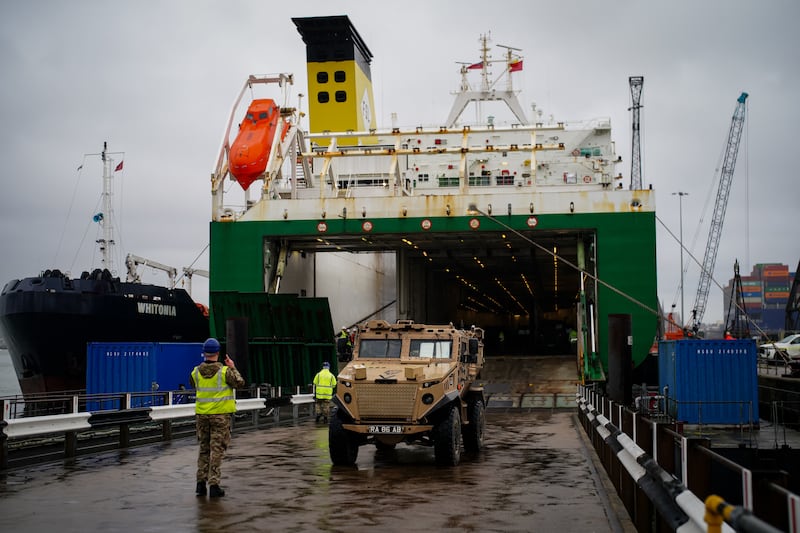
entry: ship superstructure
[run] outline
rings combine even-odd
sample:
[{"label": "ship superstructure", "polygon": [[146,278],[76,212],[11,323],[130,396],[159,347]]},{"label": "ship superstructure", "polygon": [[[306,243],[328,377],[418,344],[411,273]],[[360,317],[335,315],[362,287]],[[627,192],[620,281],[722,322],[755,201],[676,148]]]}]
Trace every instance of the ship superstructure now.
[{"label": "ship superstructure", "polygon": [[[439,323],[480,324],[486,331],[487,353],[563,353],[571,349],[568,331],[575,330],[584,378],[603,379],[608,368],[609,317],[627,317],[632,341],[632,360],[637,366],[643,362],[656,332],[655,211],[653,190],[625,190],[615,167],[618,161],[608,118],[570,124],[526,118],[510,79],[523,65],[519,50],[507,47],[499,70],[508,80],[503,90],[489,80],[488,39],[481,37],[481,62],[460,66],[461,86],[450,114],[439,126],[353,128],[372,123],[372,95],[363,92],[372,56],[347,16],[293,19],[308,48],[310,130],[305,132],[300,112],[283,99],[282,116],[288,126],[259,180],[238,199],[225,184],[231,179],[227,162],[236,110],[232,114],[212,179],[211,300],[231,291],[327,296],[334,322],[350,325],[371,318]],[[470,103],[479,106],[492,101],[505,102],[515,119],[503,125],[488,117],[469,123],[462,118]],[[290,74],[249,78],[244,87],[275,85],[286,94],[294,79]],[[469,75],[481,76],[474,89]],[[331,56],[322,57],[320,50],[334,50]],[[353,123],[339,119],[354,114]]]}]

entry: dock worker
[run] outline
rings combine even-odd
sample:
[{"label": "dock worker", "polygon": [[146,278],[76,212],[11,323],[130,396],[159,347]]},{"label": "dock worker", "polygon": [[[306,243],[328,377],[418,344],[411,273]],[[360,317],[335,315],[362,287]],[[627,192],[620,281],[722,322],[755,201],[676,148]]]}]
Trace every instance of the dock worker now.
[{"label": "dock worker", "polygon": [[196,415],[196,429],[199,446],[196,480],[196,496],[206,496],[207,486],[209,497],[216,498],[224,496],[226,492],[219,486],[221,475],[221,463],[231,438],[231,416],[236,410],[234,389],[244,386],[244,379],[236,368],[233,360],[226,353],[220,363],[220,344],[216,338],[208,338],[203,345],[204,361],[193,369],[190,375],[191,386],[196,389],[195,411]]},{"label": "dock worker", "polygon": [[342,326],[340,331],[339,338],[342,338],[347,339],[348,346],[352,348],[353,335],[352,337],[346,326]]},{"label": "dock worker", "polygon": [[352,358],[354,335],[349,332],[346,326],[342,326],[339,334],[336,339],[336,347],[339,361],[347,362]]},{"label": "dock worker", "polygon": [[319,422],[322,417],[327,423],[330,415],[330,405],[334,390],[337,383],[336,377],[330,371],[330,363],[326,361],[323,364],[322,368],[316,375],[313,380],[316,412],[315,422]]},{"label": "dock worker", "polygon": [[724,340],[735,340],[735,339],[729,330],[726,330],[724,336]]}]

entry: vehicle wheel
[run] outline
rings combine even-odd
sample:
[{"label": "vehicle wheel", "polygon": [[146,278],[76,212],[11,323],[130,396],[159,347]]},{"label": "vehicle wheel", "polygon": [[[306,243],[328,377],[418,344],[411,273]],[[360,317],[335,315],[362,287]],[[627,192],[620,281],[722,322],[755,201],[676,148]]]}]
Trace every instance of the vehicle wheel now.
[{"label": "vehicle wheel", "polygon": [[459,409],[457,405],[452,405],[449,410],[448,415],[434,427],[434,450],[436,463],[440,465],[449,466],[456,466],[460,463],[462,437],[461,432],[461,423]]},{"label": "vehicle wheel", "polygon": [[343,428],[341,418],[336,415],[332,415],[329,427],[329,452],[333,464],[339,466],[351,466],[355,464],[358,454],[358,444],[356,437]]},{"label": "vehicle wheel", "polygon": [[482,448],[484,444],[485,416],[485,407],[483,401],[479,397],[469,401],[468,408],[468,418],[469,424],[463,427],[463,432],[464,446],[466,451],[471,452],[479,452]]}]

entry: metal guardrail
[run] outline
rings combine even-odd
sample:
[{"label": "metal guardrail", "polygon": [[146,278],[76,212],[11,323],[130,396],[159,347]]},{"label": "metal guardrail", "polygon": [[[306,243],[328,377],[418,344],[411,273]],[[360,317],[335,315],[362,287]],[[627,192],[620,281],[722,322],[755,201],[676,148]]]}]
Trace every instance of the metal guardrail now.
[{"label": "metal guardrail", "polygon": [[[643,493],[654,506],[659,516],[664,520],[671,531],[701,533],[705,531],[704,522],[704,504],[682,484],[662,468],[625,434],[615,426],[579,393],[576,396],[581,413],[600,436],[620,464]],[[732,528],[728,527],[725,531],[732,532]],[[642,530],[638,522],[637,529]]]},{"label": "metal guardrail", "polygon": [[[161,441],[194,434],[194,403],[172,403],[176,398],[184,402],[187,391],[180,391],[182,395],[174,395],[172,391],[164,394],[166,404],[141,407],[131,407],[137,403],[135,392],[121,395],[122,408],[32,416],[6,417],[13,411],[7,407],[7,399],[1,399],[3,418],[0,422],[0,470],[6,469],[17,463],[28,464],[49,460],[74,457],[80,453],[80,442],[95,451],[99,448],[105,450]],[[291,421],[301,417],[300,408],[307,406],[307,416],[313,415],[314,405],[314,394],[299,394],[262,398],[258,389],[254,397],[237,399],[233,429],[258,427],[262,418],[267,418],[272,423],[276,424],[282,421],[281,407],[291,407]],[[68,401],[72,408],[77,411],[80,406],[90,404],[98,399],[75,396]],[[139,439],[134,438],[133,432],[143,433],[144,437]]]},{"label": "metal guardrail", "polygon": [[[731,517],[747,516],[745,529],[741,522],[728,522],[740,531],[767,532],[777,527],[800,533],[800,510],[798,497],[777,484],[767,473],[759,472],[759,485],[786,498],[783,514],[761,501],[762,511],[753,499],[754,481],[752,472],[710,449],[710,439],[701,437],[687,437],[681,433],[675,423],[648,419],[640,414],[612,401],[589,387],[580,386],[576,395],[581,421],[616,488],[638,531],[649,531],[667,529],[674,531],[706,531],[705,524],[711,525],[709,508],[698,498],[711,496],[711,471],[722,469],[739,477],[741,485],[729,484],[725,488],[727,498],[742,503],[740,510]],[[723,524],[717,531],[732,531],[729,526]],[[754,507],[759,514],[764,513],[760,519],[753,512]]]}]

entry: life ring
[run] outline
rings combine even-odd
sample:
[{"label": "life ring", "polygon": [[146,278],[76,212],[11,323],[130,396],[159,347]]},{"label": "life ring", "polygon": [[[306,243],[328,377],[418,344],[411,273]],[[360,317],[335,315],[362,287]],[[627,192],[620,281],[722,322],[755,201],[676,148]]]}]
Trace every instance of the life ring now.
[{"label": "life ring", "polygon": [[588,175],[586,175],[583,177],[583,181],[586,183],[591,183],[592,181],[592,177]]}]

